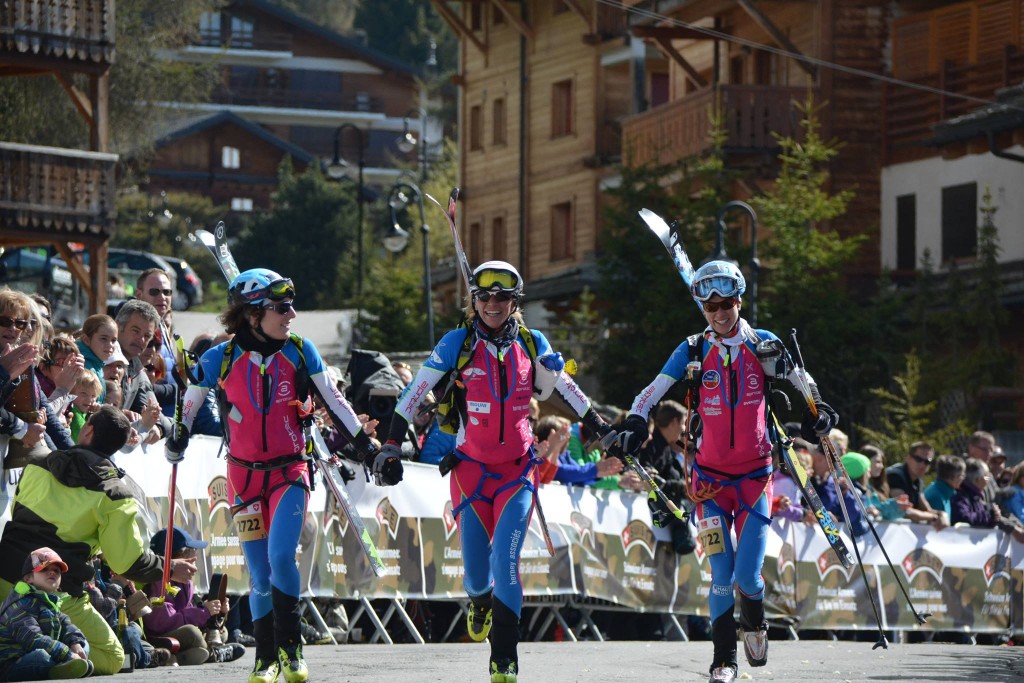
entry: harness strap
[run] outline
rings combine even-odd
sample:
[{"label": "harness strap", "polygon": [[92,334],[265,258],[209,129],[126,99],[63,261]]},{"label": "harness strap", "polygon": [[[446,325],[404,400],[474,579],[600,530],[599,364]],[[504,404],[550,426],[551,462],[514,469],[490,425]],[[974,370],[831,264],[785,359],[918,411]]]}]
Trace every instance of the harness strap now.
[{"label": "harness strap", "polygon": [[[730,477],[716,478],[703,471],[695,462],[692,469],[701,485],[701,491],[697,492],[698,496],[713,490],[713,494],[694,502],[703,502],[714,506],[722,515],[727,517],[731,522],[734,518],[727,514],[711,499],[726,486],[737,489],[737,493],[740,486],[744,481],[770,476],[772,472],[772,467],[768,465],[739,477]],[[741,497],[737,495],[738,502],[743,509],[766,523],[770,523],[771,519],[748,505]]]},{"label": "harness strap", "polygon": [[[476,501],[482,501],[488,503],[493,503],[494,498],[483,496],[482,491],[486,479],[501,479],[502,475],[489,471],[484,464],[471,458],[460,451],[456,450],[454,452],[458,460],[472,462],[480,466],[482,475],[478,481],[475,490],[453,509],[453,516],[457,517],[462,510]],[[540,460],[536,458],[532,446],[522,472],[516,477],[496,490],[495,496],[505,490],[521,483],[535,494],[536,490],[528,475],[531,470]]]},{"label": "harness strap", "polygon": [[293,454],[282,456],[263,462],[256,462],[239,460],[227,452],[226,457],[229,462],[233,464],[250,470],[261,471],[271,471],[285,468],[295,463],[304,461],[306,458],[304,454]]}]

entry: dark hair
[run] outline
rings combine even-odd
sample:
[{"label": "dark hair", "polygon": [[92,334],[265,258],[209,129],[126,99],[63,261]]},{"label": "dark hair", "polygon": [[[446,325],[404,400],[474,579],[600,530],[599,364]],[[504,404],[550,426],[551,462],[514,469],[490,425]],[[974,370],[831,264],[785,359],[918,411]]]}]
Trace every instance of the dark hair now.
[{"label": "dark hair", "polygon": [[93,426],[93,434],[90,447],[108,457],[112,456],[127,443],[131,430],[131,425],[125,414],[120,410],[108,404],[102,404],[97,411],[88,418],[85,424]]},{"label": "dark hair", "polygon": [[228,334],[236,334],[243,329],[250,325],[249,320],[249,316],[254,310],[257,314],[256,324],[257,328],[265,315],[265,310],[260,306],[238,302],[230,304],[226,310],[219,316],[219,320]]},{"label": "dark hair", "polygon": [[868,482],[882,500],[890,498],[890,489],[885,471],[885,454],[879,447],[872,445],[864,445],[860,450],[861,453],[869,458],[869,460],[873,460],[876,454],[881,456],[883,465],[881,472],[875,477],[870,476],[870,467],[869,472]]},{"label": "dark hair", "polygon": [[79,350],[74,341],[67,337],[58,335],[53,338],[43,357],[42,362],[48,366],[53,366],[57,357],[62,356],[79,355]]},{"label": "dark hair", "polygon": [[941,480],[950,481],[956,478],[956,476],[962,473],[966,473],[966,462],[962,457],[945,454],[937,457],[935,461],[935,467],[936,477]]},{"label": "dark hair", "polygon": [[685,410],[682,405],[675,401],[671,400],[663,400],[656,408],[654,420],[655,425],[659,428],[665,428],[675,420],[682,420],[685,414]]},{"label": "dark hair", "polygon": [[546,440],[554,432],[562,428],[568,419],[554,415],[549,415],[540,418],[534,428],[535,435],[538,442]]},{"label": "dark hair", "polygon": [[166,271],[160,268],[153,267],[143,271],[138,277],[136,284],[137,295],[143,288],[143,284],[148,277],[155,273],[161,274],[167,277],[169,283],[173,284],[171,280],[171,275]]}]

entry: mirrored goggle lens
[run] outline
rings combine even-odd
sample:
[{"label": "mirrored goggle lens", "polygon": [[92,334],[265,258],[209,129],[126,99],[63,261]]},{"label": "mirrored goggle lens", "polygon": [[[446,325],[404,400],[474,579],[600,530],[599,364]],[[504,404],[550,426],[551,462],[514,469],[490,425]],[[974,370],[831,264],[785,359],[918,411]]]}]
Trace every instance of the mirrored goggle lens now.
[{"label": "mirrored goggle lens", "polygon": [[293,298],[295,295],[295,289],[291,279],[283,279],[270,284],[270,297],[275,298]]},{"label": "mirrored goggle lens", "polygon": [[716,294],[724,298],[731,298],[736,297],[738,293],[735,280],[731,278],[723,276],[715,276],[710,278],[706,278],[699,281],[694,285],[694,291],[697,298],[701,301],[705,301],[713,295]]},{"label": "mirrored goggle lens", "polygon": [[494,288],[509,290],[515,289],[519,283],[518,279],[512,272],[501,270],[484,270],[476,275],[476,284],[480,289],[487,290]]}]

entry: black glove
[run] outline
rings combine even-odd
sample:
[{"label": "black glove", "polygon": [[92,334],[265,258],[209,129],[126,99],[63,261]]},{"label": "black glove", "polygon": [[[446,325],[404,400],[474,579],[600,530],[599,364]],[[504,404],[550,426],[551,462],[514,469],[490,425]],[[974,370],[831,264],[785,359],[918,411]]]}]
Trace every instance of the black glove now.
[{"label": "black glove", "polygon": [[649,437],[648,425],[646,420],[638,415],[634,414],[630,414],[623,423],[621,428],[618,433],[618,442],[624,453],[632,457],[635,457]]},{"label": "black glove", "polygon": [[817,417],[808,406],[805,412],[801,425],[801,436],[806,440],[815,444],[821,437],[827,436],[838,423],[839,417],[835,410],[823,402],[816,402]]},{"label": "black glove", "polygon": [[184,461],[184,452],[188,445],[189,441],[189,429],[182,424],[175,423],[172,430],[171,436],[167,438],[165,445],[165,457],[169,463],[176,464]]},{"label": "black glove", "polygon": [[356,476],[356,474],[352,467],[351,467],[343,461],[339,459],[337,462],[337,469],[344,483],[346,484],[354,480]]},{"label": "black glove", "polygon": [[653,523],[656,528],[667,528],[675,517],[658,495],[653,494],[648,496],[647,500],[647,504],[651,513]]},{"label": "black glove", "polygon": [[403,479],[404,469],[401,459],[401,447],[388,441],[380,450],[374,450],[367,454],[363,464],[370,470],[375,482],[378,486],[392,486],[397,484]]}]

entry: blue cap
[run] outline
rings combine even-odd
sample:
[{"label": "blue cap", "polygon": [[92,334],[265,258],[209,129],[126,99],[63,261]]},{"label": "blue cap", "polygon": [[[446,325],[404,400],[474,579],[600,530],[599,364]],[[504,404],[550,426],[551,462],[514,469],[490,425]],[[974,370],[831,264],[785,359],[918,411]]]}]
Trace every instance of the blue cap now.
[{"label": "blue cap", "polygon": [[[173,539],[172,554],[179,552],[186,548],[202,549],[208,546],[208,542],[192,538],[186,531],[179,528],[173,528]],[[165,550],[166,536],[166,529],[161,529],[152,538],[150,544],[150,549],[155,553],[162,556]]]}]

